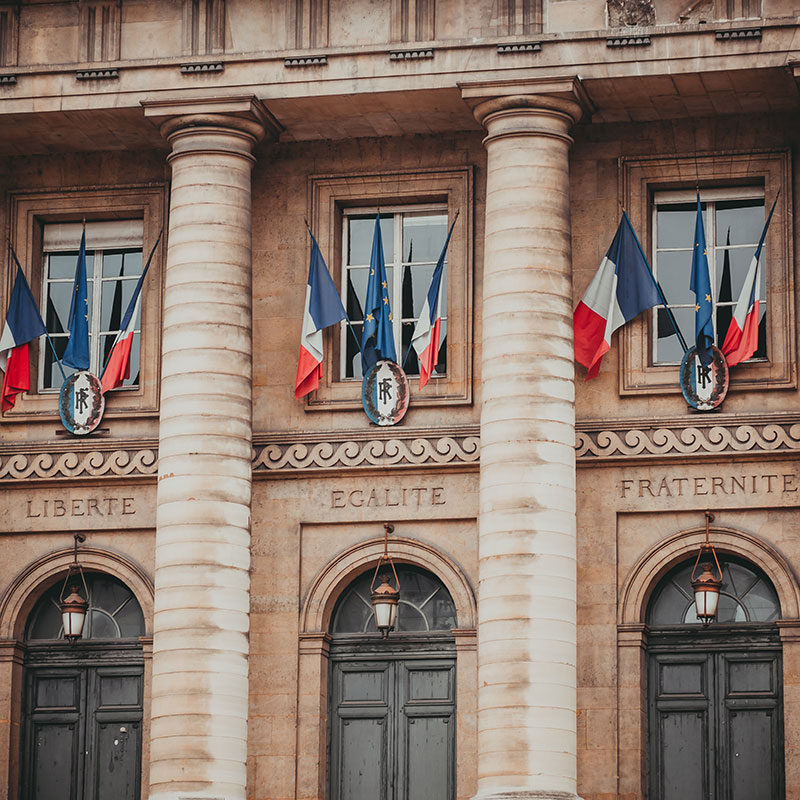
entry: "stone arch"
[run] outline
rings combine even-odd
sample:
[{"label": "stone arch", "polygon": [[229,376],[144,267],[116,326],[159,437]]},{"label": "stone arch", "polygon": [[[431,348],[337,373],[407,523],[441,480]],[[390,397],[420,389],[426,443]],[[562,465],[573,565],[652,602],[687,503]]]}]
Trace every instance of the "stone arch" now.
[{"label": "stone arch", "polygon": [[[316,576],[309,589],[303,604],[300,623],[300,633],[324,632],[328,630],[334,605],[344,589],[359,575],[376,565],[384,550],[384,538],[378,538],[359,543],[347,549],[335,558]],[[459,629],[475,629],[477,616],[475,597],[467,578],[455,562],[423,542],[406,538],[397,537],[391,539],[391,554],[396,563],[414,565],[428,570],[440,579],[449,592],[455,605]]]},{"label": "stone arch", "polygon": [[[661,541],[648,550],[631,569],[622,587],[618,612],[618,623],[622,625],[643,624],[647,606],[653,591],[670,569],[698,552],[700,546],[705,540],[705,527],[679,532]],[[719,554],[735,555],[747,559],[762,570],[771,581],[778,595],[782,619],[797,619],[800,612],[800,588],[790,565],[776,549],[756,536],[733,529],[713,526],[710,530],[713,543]]]},{"label": "stone arch", "polygon": [[[0,639],[21,640],[29,613],[41,595],[55,583],[62,579],[73,560],[74,552],[72,547],[45,555],[30,564],[15,577],[0,600]],[[118,553],[90,546],[80,546],[79,551],[79,561],[86,571],[106,573],[119,579],[132,591],[142,610],[145,622],[145,636],[152,637],[154,587],[151,579],[139,565]]]}]

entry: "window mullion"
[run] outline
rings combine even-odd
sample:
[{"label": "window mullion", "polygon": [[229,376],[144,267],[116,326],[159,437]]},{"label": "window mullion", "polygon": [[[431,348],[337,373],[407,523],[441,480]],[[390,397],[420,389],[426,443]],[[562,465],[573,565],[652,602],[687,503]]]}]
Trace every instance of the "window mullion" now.
[{"label": "window mullion", "polygon": [[100,368],[99,360],[100,346],[100,331],[103,261],[103,251],[94,251],[93,266],[93,286],[92,290],[93,304],[91,326],[91,333],[90,368],[93,374],[97,375]]},{"label": "window mullion", "polygon": [[403,213],[394,213],[394,248],[393,257],[394,267],[393,271],[392,304],[393,334],[398,363],[402,364],[403,359],[402,348],[402,280],[404,243],[402,239],[403,227]]}]

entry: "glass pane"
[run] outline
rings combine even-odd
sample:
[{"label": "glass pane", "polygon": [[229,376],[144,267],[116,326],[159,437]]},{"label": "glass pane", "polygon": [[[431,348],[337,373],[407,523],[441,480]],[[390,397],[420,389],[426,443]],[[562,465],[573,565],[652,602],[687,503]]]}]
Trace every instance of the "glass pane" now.
[{"label": "glass pane", "polygon": [[103,255],[103,277],[134,277],[138,278],[141,274],[143,266],[141,250],[124,250],[120,251],[105,251]]},{"label": "glass pane", "polygon": [[[686,203],[688,204],[659,205],[656,218],[657,230],[657,248],[684,248],[691,251],[693,245],[696,220],[696,203]],[[705,204],[701,203],[704,219],[704,225],[707,229],[707,217]]]},{"label": "glass pane", "polygon": [[730,241],[731,245],[742,244],[752,244],[754,249],[758,241],[765,222],[765,208],[763,199],[720,201],[715,203],[717,236],[719,245],[724,245],[727,240],[728,231],[730,228]]},{"label": "glass pane", "polygon": [[[397,631],[449,630],[457,626],[454,604],[447,590],[435,576],[423,570],[405,565],[396,566],[400,585],[400,602],[398,608]],[[371,570],[357,578],[343,594],[334,611],[331,628],[333,633],[360,633],[366,631],[375,632],[370,596],[370,586],[375,572]]]},{"label": "glass pane", "polygon": [[443,215],[426,215],[414,216],[408,215],[403,218],[403,260],[409,262],[436,262],[440,254],[447,235],[447,217]]},{"label": "glass pane", "polygon": [[352,326],[353,331],[346,330],[345,335],[345,358],[344,371],[345,377],[352,378],[361,378],[362,374],[360,348],[360,343],[363,327],[362,323],[354,323]]},{"label": "glass pane", "polygon": [[[45,365],[42,385],[44,389],[60,388],[64,381],[50,346],[47,342],[43,341],[40,346],[44,348]],[[55,349],[59,359],[62,357],[67,345],[68,337],[65,335],[51,338]],[[62,364],[66,378],[73,374],[77,370]]]},{"label": "glass pane", "polygon": [[657,256],[657,278],[667,301],[670,306],[685,304],[694,304],[694,294],[690,291],[689,286],[691,271],[692,253],[690,249],[676,252],[659,252]]},{"label": "glass pane", "polygon": [[[738,623],[750,621],[771,621],[780,618],[780,610],[776,592],[765,575],[753,565],[735,557],[728,556],[719,559],[724,574],[718,609],[717,623]],[[665,577],[653,594],[647,613],[647,622],[652,625],[671,625],[683,623],[698,623],[690,579],[695,560],[692,558],[677,567]]]},{"label": "glass pane", "polygon": [[419,362],[416,352],[411,346],[411,341],[416,324],[416,321],[407,321],[402,323],[401,335],[402,345],[400,357],[403,368],[408,376],[414,376],[419,375]]},{"label": "glass pane", "polygon": [[[102,331],[120,331],[121,322],[137,285],[138,279],[122,279],[120,280],[104,280],[102,285],[101,314],[100,326]],[[137,316],[137,327],[140,310]]]},{"label": "glass pane", "polygon": [[140,382],[140,349],[141,337],[140,333],[134,333],[131,347],[130,362],[130,370],[129,377],[123,381],[123,386],[138,386]]},{"label": "glass pane", "polygon": [[[657,343],[656,361],[660,363],[680,363],[684,355],[684,351],[670,321],[666,311],[663,307],[656,310]],[[673,315],[688,346],[692,346],[694,342],[694,310],[689,308],[673,308]]]},{"label": "glass pane", "polygon": [[[67,279],[74,280],[77,264],[78,252],[77,248],[75,251],[63,253],[52,253],[48,254],[48,279]],[[92,279],[94,270],[94,254],[87,252],[86,256],[87,278]]]},{"label": "glass pane", "polygon": [[[435,265],[403,266],[402,307],[402,319],[417,319],[421,312],[431,285]],[[441,300],[441,313],[445,313],[447,270],[445,265],[440,284]]]},{"label": "glass pane", "polygon": [[[715,301],[726,302],[736,302],[740,294],[755,251],[755,244],[751,247],[723,249],[716,251],[716,273],[714,289],[715,293]],[[764,285],[764,271],[762,263],[760,272],[762,273],[762,290]],[[725,257],[728,253],[727,264]],[[763,290],[760,297],[764,297]]]},{"label": "glass pane", "polygon": [[[108,575],[96,573],[86,573],[85,577],[88,590],[90,606],[85,630],[84,638],[119,638],[120,630],[113,617],[117,614],[124,623],[123,636],[133,638],[143,635],[145,630],[142,611],[132,592],[117,579]],[[28,620],[26,639],[59,639],[62,635],[60,614],[58,605],[63,585],[63,577],[43,595],[36,604]],[[81,584],[79,591],[82,596],[85,590]]]},{"label": "glass pane", "polygon": [[351,322],[363,321],[363,303],[365,299],[369,274],[368,268],[352,268],[347,270],[347,278],[346,309]]},{"label": "glass pane", "polygon": [[[348,217],[348,249],[346,265],[369,265],[374,231],[375,215],[367,217]],[[386,263],[393,262],[393,243],[394,227],[393,216],[381,216],[381,232],[384,249],[384,258]]]},{"label": "glass pane", "polygon": [[88,627],[86,633],[87,638],[96,639],[113,639],[120,638],[120,633],[112,617],[104,611],[95,609],[90,613],[90,619],[86,621]]}]

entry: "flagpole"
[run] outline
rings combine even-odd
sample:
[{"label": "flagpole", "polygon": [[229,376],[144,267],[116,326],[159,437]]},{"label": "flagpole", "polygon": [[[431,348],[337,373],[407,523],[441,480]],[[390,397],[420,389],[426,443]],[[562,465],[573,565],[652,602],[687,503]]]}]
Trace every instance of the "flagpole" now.
[{"label": "flagpole", "polygon": [[[667,312],[669,318],[675,332],[683,349],[684,353],[688,352],[688,347],[675,319],[672,311],[667,303],[664,293],[654,275],[637,236],[633,236],[644,261],[647,265],[648,271],[660,297],[662,305]],[[627,219],[628,223],[632,227],[626,211],[623,208],[623,216]]]},{"label": "flagpole", "polygon": [[[359,355],[361,352],[361,343],[356,334],[355,333],[348,315],[346,313],[345,320],[347,323],[348,328],[357,346]],[[303,219],[307,229],[312,239],[312,240],[316,241],[312,230],[305,216]]]},{"label": "flagpole", "polygon": [[[41,318],[41,315],[39,311],[40,320],[44,329],[44,333],[52,351],[53,355],[61,373],[63,381],[66,381],[67,377],[48,331],[46,326]],[[22,269],[14,249],[9,243],[15,263],[20,271],[22,271]]]}]

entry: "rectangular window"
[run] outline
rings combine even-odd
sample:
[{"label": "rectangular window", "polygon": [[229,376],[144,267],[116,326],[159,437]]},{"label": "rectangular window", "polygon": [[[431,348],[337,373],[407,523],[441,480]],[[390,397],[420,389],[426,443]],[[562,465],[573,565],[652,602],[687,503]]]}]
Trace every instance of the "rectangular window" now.
[{"label": "rectangular window", "polygon": [[[701,202],[711,285],[713,291],[715,344],[721,348],[765,221],[765,206],[763,189],[727,189],[701,190]],[[657,192],[653,200],[653,269],[685,340],[690,347],[694,341],[695,298],[689,287],[696,214],[696,194],[692,191]],[[652,317],[653,364],[675,364],[681,361],[683,350],[665,310],[659,307]],[[765,360],[767,356],[767,330],[768,308],[766,297],[767,273],[766,253],[762,253],[760,276],[760,315],[758,348],[750,360]]]},{"label": "rectangular window", "polygon": [[[100,377],[142,270],[143,221],[90,222],[86,224],[87,295],[89,310],[90,371]],[[42,311],[47,328],[59,358],[63,356],[69,337],[68,321],[82,228],[80,223],[45,225],[43,235]],[[41,346],[40,351],[39,390],[57,390],[64,381],[50,346]],[[141,332],[137,318],[131,353],[130,377],[124,382],[124,387],[137,387],[139,383],[140,342]],[[63,364],[66,375],[75,371]]]},{"label": "rectangular window", "polygon": [[[409,376],[419,375],[419,368],[416,353],[411,346],[411,340],[429,288],[434,269],[447,235],[448,221],[446,206],[433,206],[381,209],[381,229],[387,278],[389,284],[393,331],[398,359]],[[342,379],[361,379],[362,373],[359,348],[363,327],[363,306],[366,296],[376,210],[350,209],[343,216],[343,231],[342,300],[347,310],[355,336],[343,322],[341,328]],[[440,335],[439,360],[432,377],[445,375],[447,363],[447,267],[445,263],[442,279],[440,308],[442,316]]]}]

